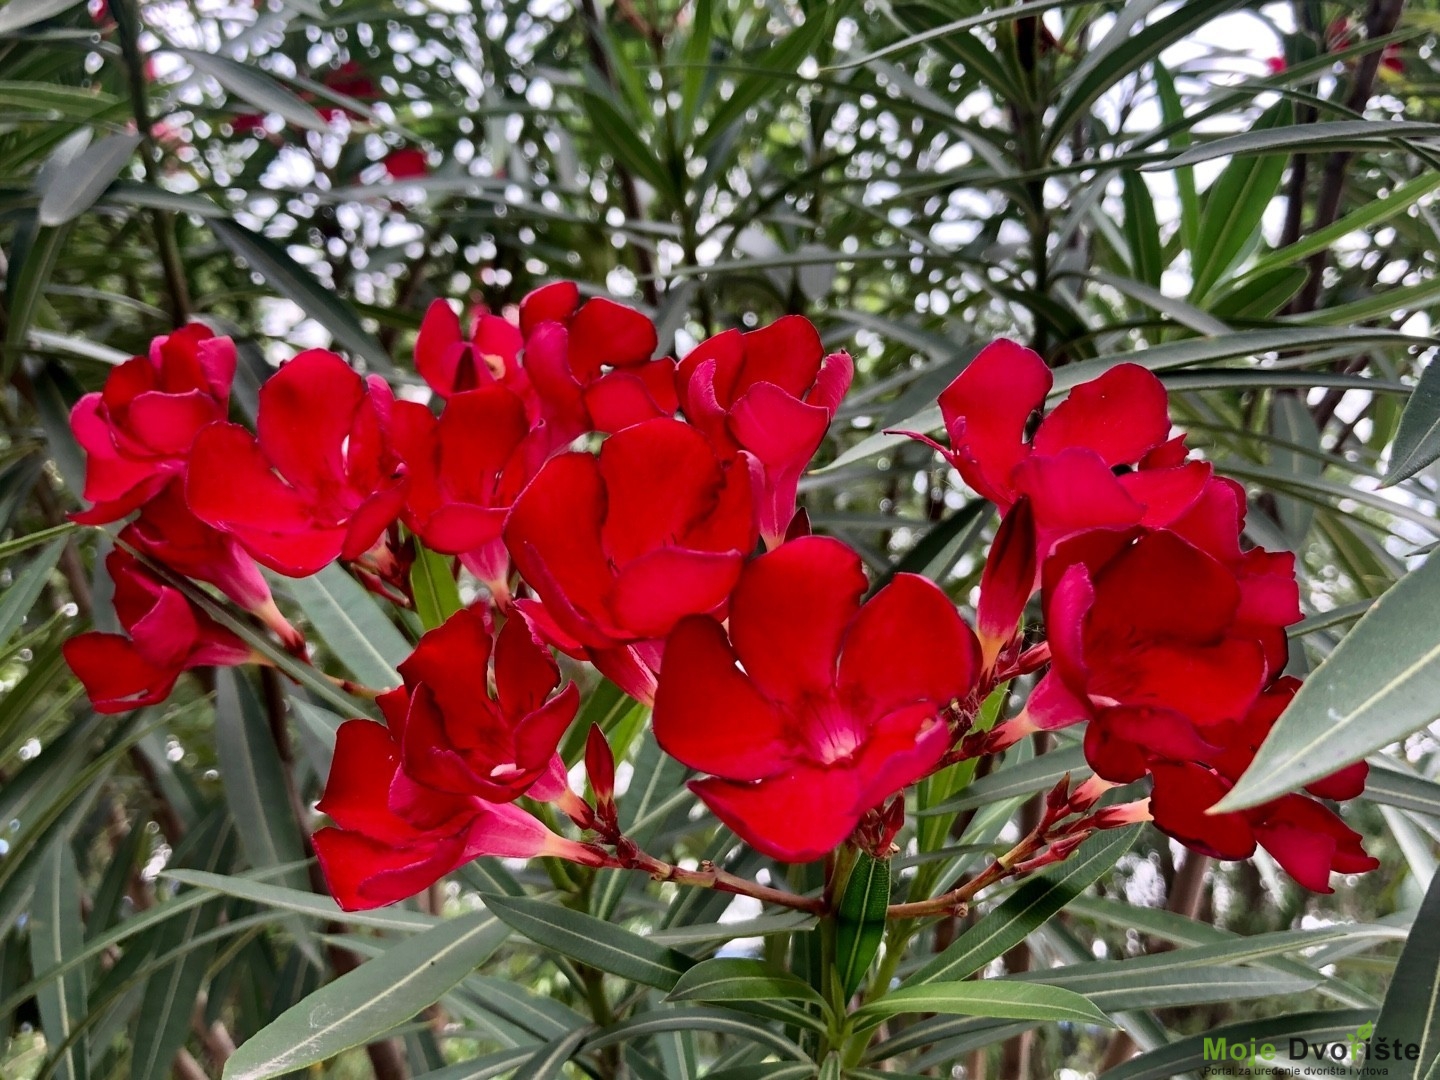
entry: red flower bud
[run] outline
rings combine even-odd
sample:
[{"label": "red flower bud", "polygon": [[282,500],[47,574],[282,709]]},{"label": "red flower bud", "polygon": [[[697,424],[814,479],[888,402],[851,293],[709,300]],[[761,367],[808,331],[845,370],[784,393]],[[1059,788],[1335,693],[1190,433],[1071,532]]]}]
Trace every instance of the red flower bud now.
[{"label": "red flower bud", "polygon": [[614,801],[615,765],[612,751],[599,725],[592,725],[587,737],[585,757],[587,776],[596,800],[596,815],[602,826],[611,831],[618,830]]},{"label": "red flower bud", "polygon": [[976,632],[981,644],[983,665],[986,671],[993,671],[1000,655],[1015,639],[1026,604],[1037,583],[1036,540],[1034,518],[1029,499],[1021,496],[1005,515],[998,530],[982,574],[977,612]]}]

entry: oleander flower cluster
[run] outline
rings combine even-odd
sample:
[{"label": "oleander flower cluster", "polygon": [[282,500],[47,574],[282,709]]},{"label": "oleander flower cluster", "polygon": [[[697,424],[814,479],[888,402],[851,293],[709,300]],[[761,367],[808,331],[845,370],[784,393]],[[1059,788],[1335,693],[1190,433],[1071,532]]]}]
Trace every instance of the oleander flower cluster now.
[{"label": "oleander flower cluster", "polygon": [[[1145,819],[1197,852],[1239,860],[1264,847],[1302,886],[1328,892],[1330,872],[1357,873],[1377,865],[1333,807],[1364,789],[1363,763],[1250,811],[1206,814],[1234,784],[1292,695],[1285,628],[1301,616],[1292,556],[1242,545],[1246,495],[1172,435],[1164,386],[1145,368],[1121,362],[1079,386],[1035,424],[1051,394],[1052,374],[1037,354],[1004,340],[985,348],[939,397],[947,440],[927,441],[1001,517],[981,578],[973,626],[941,584],[904,572],[878,580],[845,542],[813,533],[796,493],[852,381],[853,363],[799,316],[711,337],[678,361],[659,355],[655,325],[642,312],[561,281],[529,294],[512,318],[433,304],[414,344],[414,365],[430,394],[401,393],[327,350],[302,351],[262,385],[253,430],[230,416],[235,346],[196,324],[160,338],[75,406],[71,425],[88,458],[83,524],[125,523],[107,560],[121,633],[86,632],[67,643],[66,656],[99,711],[117,712],[161,702],[188,668],[271,663],[258,634],[307,664],[310,650],[275,602],[266,574],[304,578],[339,560],[367,588],[397,606],[413,606],[409,570],[421,545],[473,582],[475,601],[420,636],[396,687],[373,688],[378,715],[341,725],[313,844],[335,899],[352,909],[410,897],[477,856],[553,857],[723,888],[717,878],[660,862],[625,836],[616,817],[612,750],[598,728],[583,740],[586,783],[560,752],[596,672],[649,709],[658,747],[693,772],[689,788],[720,821],[757,852],[786,863],[822,859],[847,844],[884,858],[905,823],[907,788],[955,762],[1003,751],[1026,737],[1080,725],[1092,779],[1051,792],[1043,824],[1001,868],[1013,875],[1062,859],[1093,831]],[[980,724],[982,703],[1001,693],[1014,703],[992,727]]]}]

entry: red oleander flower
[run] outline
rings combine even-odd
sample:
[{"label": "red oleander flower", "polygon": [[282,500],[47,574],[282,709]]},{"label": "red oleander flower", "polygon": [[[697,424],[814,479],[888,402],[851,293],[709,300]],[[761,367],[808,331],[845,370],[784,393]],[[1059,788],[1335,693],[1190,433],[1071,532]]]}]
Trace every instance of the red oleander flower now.
[{"label": "red oleander flower", "polygon": [[[402,719],[390,725],[407,776],[428,788],[498,802],[514,801],[554,766],[564,775],[555,750],[578,709],[579,693],[573,682],[562,687],[560,672],[548,650],[534,641],[523,619],[510,619],[493,643],[495,695],[486,690],[486,677],[491,665],[492,637],[482,613],[461,609],[440,627],[425,634],[411,656],[399,666],[405,685],[394,693],[409,702]],[[400,717],[401,698],[393,699],[391,712]]]},{"label": "red oleander flower", "polygon": [[119,539],[181,574],[213,585],[241,607],[260,617],[294,651],[303,649],[304,637],[282,616],[256,563],[233,538],[195,518],[184,501],[183,479],[177,478],[143,506],[138,517],[121,531]]},{"label": "red oleander flower", "polygon": [[[336,93],[350,97],[362,103],[376,99],[380,94],[374,82],[359,62],[351,60],[325,73],[322,81],[325,86]],[[333,122],[344,115],[353,121],[363,119],[363,115],[349,108],[322,103],[316,110],[328,121]]]},{"label": "red oleander flower", "polygon": [[182,672],[194,667],[239,665],[253,659],[251,648],[196,608],[180,591],[155,578],[136,558],[118,547],[107,556],[106,565],[114,584],[114,609],[125,634],[88,632],[69,639],[62,647],[66,662],[81,681],[97,713],[118,713],[161,702],[168,696]]},{"label": "red oleander flower", "polygon": [[532,425],[540,421],[540,405],[519,358],[524,344],[519,328],[503,317],[480,312],[474,317],[473,331],[468,342],[463,335],[459,318],[445,300],[436,300],[428,308],[417,337],[414,350],[416,370],[436,394],[445,399],[456,393],[497,384],[507,387],[525,403],[527,416]]},{"label": "red oleander flower", "polygon": [[1306,786],[1313,799],[1297,792],[1248,810],[1214,815],[1205,812],[1228,792],[1254,759],[1256,751],[1298,688],[1298,680],[1286,677],[1269,686],[1243,720],[1206,735],[1223,745],[1191,758],[1152,763],[1151,813],[1158,828],[1196,850],[1220,859],[1250,858],[1259,844],[1301,885],[1316,892],[1331,892],[1328,882],[1330,872],[1362,873],[1379,866],[1378,861],[1364,852],[1360,836],[1317,799],[1347,800],[1363,794],[1368,768],[1362,761]]},{"label": "red oleander flower", "polygon": [[728,631],[715,617],[700,615],[683,619],[668,638],[654,710],[654,731],[662,749],[687,765],[712,775],[690,785],[717,816],[754,848],[783,861],[804,862],[823,856],[850,835],[865,814],[936,768],[953,741],[946,712],[976,691],[980,647],[944,592],[922,577],[902,573],[862,606],[867,583],[859,556],[837,540],[810,536],[790,541],[746,565],[731,599]]},{"label": "red oleander flower", "polygon": [[768,549],[782,544],[795,509],[798,480],[819,447],[853,376],[853,363],[844,351],[825,356],[819,333],[806,318],[789,315],[748,334],[734,329],[709,338],[685,357],[676,370],[677,392],[686,417],[705,434],[722,458],[729,460],[744,449],[761,464],[756,494],[758,524]]},{"label": "red oleander flower", "polygon": [[[529,813],[514,804],[433,789],[416,782],[403,770],[401,748],[395,732],[405,730],[407,695],[403,688],[378,699],[390,727],[356,718],[340,725],[329,778],[319,807],[335,824],[313,834],[314,847],[331,894],[344,910],[374,908],[410,897],[477,856],[519,858],[552,855],[595,866],[601,861],[592,849],[553,833]],[[550,793],[531,789],[532,796],[547,797]]]},{"label": "red oleander flower", "polygon": [[438,419],[423,404],[401,401],[394,404],[393,439],[396,450],[407,466],[408,492],[404,517],[408,527],[435,551],[460,556],[463,563],[487,586],[500,604],[508,603],[509,556],[502,539],[502,527],[511,505],[546,457],[543,434],[532,434],[522,399],[502,385],[494,384],[453,394]]},{"label": "red oleander flower", "polygon": [[1076,386],[1064,401],[1042,419],[1027,442],[1032,415],[1042,408],[1053,384],[1053,375],[1036,353],[1003,339],[985,348],[940,395],[939,402],[951,446],[947,448],[918,433],[907,433],[939,450],[972,488],[1004,510],[1023,494],[1033,502],[1040,555],[1045,555],[1064,537],[1090,529],[1166,525],[1196,501],[1212,473],[1209,464],[1185,461],[1183,439],[1169,440],[1170,425],[1165,388],[1151,372],[1134,364],[1118,364],[1093,380]]},{"label": "red oleander flower", "polygon": [[364,379],[334,353],[310,349],[282,366],[259,390],[258,438],[237,424],[213,423],[196,438],[187,475],[186,499],[197,518],[233,536],[258,562],[294,578],[311,575],[338,557],[353,561],[368,552],[401,512],[406,494],[398,460],[388,441],[393,399],[390,389],[377,375]]},{"label": "red oleander flower", "polygon": [[426,152],[419,148],[410,147],[393,150],[382,159],[382,164],[387,174],[391,179],[402,180],[426,176],[430,172]]},{"label": "red oleander flower", "polygon": [[573,282],[557,282],[531,292],[520,304],[520,328],[525,340],[525,366],[557,445],[562,445],[589,431],[612,433],[644,420],[673,416],[678,407],[674,385],[675,362],[668,358],[651,360],[659,342],[653,323],[637,310],[599,296],[581,303],[578,289]]},{"label": "red oleander flower", "polygon": [[744,458],[726,466],[719,461],[704,436],[686,423],[658,418],[627,428],[606,440],[597,456],[572,451],[550,459],[517,499],[504,528],[504,539],[519,572],[541,601],[521,600],[516,604],[546,639],[571,655],[591,659],[598,669],[640,700],[650,700],[663,639],[684,615],[721,613],[745,561],[756,545],[750,473]]},{"label": "red oleander flower", "polygon": [[1054,727],[1084,719],[1107,707],[1120,706],[1171,711],[1187,718],[1200,731],[1244,717],[1263,688],[1278,672],[1271,668],[1264,643],[1245,619],[1242,590],[1233,573],[1217,560],[1173,532],[1158,531],[1130,534],[1098,530],[1062,544],[1046,564],[1044,596],[1047,633],[1054,666],[1031,696],[1025,713],[1037,727]]},{"label": "red oleander flower", "polygon": [[147,356],[134,358],[112,370],[102,392],[85,394],[72,409],[70,421],[76,440],[88,455],[84,497],[95,505],[73,518],[85,524],[103,524],[125,517],[182,473],[197,433],[206,425],[226,417],[231,384],[237,367],[234,343],[199,324],[190,324],[166,336],[154,338]]}]

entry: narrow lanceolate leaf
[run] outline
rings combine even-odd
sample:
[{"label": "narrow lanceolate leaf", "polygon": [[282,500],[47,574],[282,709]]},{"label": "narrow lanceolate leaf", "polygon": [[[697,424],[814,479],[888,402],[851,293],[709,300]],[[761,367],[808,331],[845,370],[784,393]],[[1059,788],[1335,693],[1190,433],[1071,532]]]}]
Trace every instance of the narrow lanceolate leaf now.
[{"label": "narrow lanceolate leaf", "polygon": [[10,34],[62,13],[77,5],[80,0],[10,0],[0,10],[0,35]]},{"label": "narrow lanceolate leaf", "polygon": [[1308,677],[1265,741],[1248,770],[1214,810],[1232,811],[1254,806],[1298,788],[1422,728],[1440,716],[1440,625],[1434,614],[1440,610],[1440,559],[1432,558],[1398,582],[1376,602],[1327,659]]},{"label": "narrow lanceolate leaf", "polygon": [[1440,458],[1440,364],[1432,360],[1422,374],[1403,412],[1391,452],[1390,465],[1381,486],[1392,485],[1408,478]]},{"label": "narrow lanceolate leaf", "polygon": [[188,49],[172,50],[188,63],[198,73],[213,78],[228,92],[242,99],[263,112],[276,113],[295,126],[316,131],[328,131],[328,123],[312,106],[253,64],[242,64],[228,58]]},{"label": "narrow lanceolate leaf", "polygon": [[425,630],[437,628],[463,606],[455,577],[451,569],[452,559],[420,545],[417,540],[415,559],[410,576],[416,611]]},{"label": "narrow lanceolate leaf", "polygon": [[[3,364],[5,372],[12,370],[28,337],[28,333],[43,299],[44,289],[49,282],[68,228],[46,228],[39,225],[38,210],[16,226],[17,239],[11,250],[12,259],[6,283],[6,298],[8,313]],[[23,258],[18,257],[21,246],[18,238],[22,230],[26,231],[28,240],[23,249]]]},{"label": "narrow lanceolate leaf", "polygon": [[298,865],[305,859],[302,839],[290,803],[282,764],[266,719],[250,685],[234,669],[217,669],[215,743],[223,787],[235,821],[240,824],[240,845],[248,862],[257,869],[297,864],[282,880],[289,886],[302,889],[307,879]]},{"label": "narrow lanceolate leaf", "polygon": [[[0,646],[4,645],[21,626],[42,592],[69,538],[63,536],[59,539],[54,540],[13,579],[0,600]],[[37,613],[37,617],[43,617],[43,613]]]},{"label": "narrow lanceolate leaf", "polygon": [[[1388,1076],[1402,1080],[1419,1080],[1440,1075],[1440,936],[1432,931],[1440,917],[1440,874],[1432,879],[1416,918],[1416,932],[1411,934],[1402,952],[1376,1023],[1373,1035],[1376,1042],[1398,1040],[1407,1049],[1401,1060],[1389,1064]],[[1409,1043],[1418,1048],[1412,1059]]]},{"label": "narrow lanceolate leaf", "polygon": [[[247,876],[215,874],[193,869],[164,870],[163,876],[182,884],[210,890],[268,907],[323,919],[390,931],[409,932],[429,929],[438,924],[435,917],[395,907],[363,911],[345,912],[329,897],[306,891],[268,884],[257,875]],[[278,871],[268,871],[266,877],[278,877]]]},{"label": "narrow lanceolate leaf", "polygon": [[889,859],[877,859],[865,853],[860,853],[849,877],[837,911],[835,938],[835,964],[836,974],[847,1000],[859,988],[877,953],[885,932],[886,912],[890,897],[891,877]]},{"label": "narrow lanceolate leaf", "polygon": [[496,916],[530,941],[598,969],[638,983],[669,991],[675,988],[680,976],[695,963],[683,954],[592,916],[553,904],[527,898],[487,895],[484,899],[487,906]]},{"label": "narrow lanceolate leaf", "polygon": [[372,596],[337,564],[331,564],[312,577],[285,582],[285,587],[300,606],[317,634],[358,681],[372,688],[383,689],[399,685],[400,679],[395,667],[409,655],[411,647]]},{"label": "narrow lanceolate leaf", "polygon": [[858,1019],[873,1020],[904,1013],[934,1013],[1021,1020],[1062,1020],[1114,1027],[1109,1018],[1084,996],[1059,987],[997,980],[982,980],[900,988],[861,1007],[855,1015]]},{"label": "narrow lanceolate leaf", "polygon": [[37,217],[41,226],[55,227],[69,222],[90,208],[130,161],[141,141],[139,134],[117,133],[106,137],[86,148],[66,170],[51,178],[42,194]]},{"label": "narrow lanceolate leaf", "polygon": [[[28,921],[32,968],[39,971],[61,964],[84,948],[84,927],[80,912],[81,884],[68,836],[61,834],[50,845],[40,862],[34,886],[34,897]],[[42,1029],[48,1047],[62,1047],[84,1016],[87,994],[84,968],[79,968],[43,986],[37,994]],[[87,1080],[87,1048],[83,1039],[65,1048],[54,1074],[58,1080]]]},{"label": "narrow lanceolate leaf", "polygon": [[906,981],[908,987],[965,979],[1017,944],[1064,907],[1067,902],[1105,875],[1133,844],[1141,828],[1137,825],[1100,833],[1085,842],[1068,860],[1021,885],[1004,903],[983,918]]},{"label": "narrow lanceolate leaf", "polygon": [[1287,155],[1297,151],[1312,150],[1329,152],[1335,149],[1368,149],[1394,141],[1417,140],[1433,140],[1440,136],[1440,124],[1405,121],[1367,120],[1334,121],[1256,129],[1237,135],[1214,140],[1194,147],[1154,168],[1170,169],[1224,157],[1239,158],[1254,155]]},{"label": "narrow lanceolate leaf", "polygon": [[788,973],[774,971],[761,960],[740,958],[717,958],[704,961],[691,968],[681,976],[667,997],[673,1001],[762,1001],[781,1000],[823,1005],[823,1000],[813,988],[795,976]]},{"label": "narrow lanceolate leaf", "polygon": [[223,1080],[263,1080],[310,1066],[382,1035],[435,1002],[501,946],[509,930],[488,912],[474,912],[445,922],[388,949],[382,955],[316,991],[243,1043],[225,1064]]},{"label": "narrow lanceolate leaf", "polygon": [[[193,1012],[208,970],[220,943],[216,942],[187,951],[150,976],[145,984],[140,1014],[145,1020],[134,1029],[129,1080],[162,1080],[170,1075],[173,1059],[188,1037]],[[203,826],[189,834],[176,856],[182,865],[190,865],[211,873],[225,871],[233,856],[235,828],[223,809],[210,817]],[[217,897],[163,924],[155,936],[154,954],[161,955],[184,948],[191,941],[215,928],[224,909],[224,901]]]},{"label": "narrow lanceolate leaf", "polygon": [[539,1049],[514,1072],[511,1080],[552,1080],[559,1075],[564,1066],[578,1051],[586,1039],[599,1029],[593,1025],[587,1025],[557,1038]]},{"label": "narrow lanceolate leaf", "polygon": [[376,371],[387,372],[394,368],[383,346],[363,325],[355,311],[295,261],[284,248],[264,236],[251,231],[232,221],[213,220],[208,225],[219,240],[281,295],[290,300],[329,331],[339,346],[362,358]]}]

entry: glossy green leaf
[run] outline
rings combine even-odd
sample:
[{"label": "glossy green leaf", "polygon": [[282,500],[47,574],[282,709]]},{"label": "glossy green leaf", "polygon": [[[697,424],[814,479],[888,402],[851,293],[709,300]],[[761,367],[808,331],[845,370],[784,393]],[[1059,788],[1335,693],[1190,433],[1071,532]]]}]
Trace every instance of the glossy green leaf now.
[{"label": "glossy green leaf", "polygon": [[1440,716],[1440,627],[1434,615],[1440,608],[1440,560],[1431,559],[1398,581],[1365,615],[1321,666],[1312,672],[1280,718],[1235,787],[1217,805],[1216,810],[1235,810],[1260,804],[1321,777],[1423,727]]},{"label": "glossy green leaf", "polygon": [[417,614],[424,629],[429,630],[438,627],[463,606],[456,580],[451,568],[452,559],[424,547],[417,540],[415,560],[411,569],[410,580]]},{"label": "glossy green leaf", "polygon": [[878,951],[885,933],[887,907],[890,901],[891,877],[889,860],[876,858],[862,851],[857,856],[836,911],[835,926],[835,973],[847,1001],[861,985]]},{"label": "glossy green leaf", "polygon": [[120,133],[107,136],[86,148],[65,171],[53,177],[42,191],[37,220],[42,227],[53,228],[68,223],[90,208],[132,159],[141,142],[138,134]]},{"label": "glossy green leaf", "polygon": [[401,683],[396,667],[411,653],[411,647],[374,598],[337,563],[332,563],[312,577],[287,581],[284,586],[302,609],[317,634],[359,682],[374,689],[387,689]]},{"label": "glossy green leaf", "polygon": [[586,1039],[598,1029],[592,1025],[580,1028],[558,1037],[538,1050],[515,1071],[511,1080],[552,1080],[560,1075],[564,1065],[574,1057]]},{"label": "glossy green leaf", "polygon": [[[1436,875],[1431,882],[1416,918],[1417,933],[1411,935],[1401,954],[1374,1028],[1376,1042],[1397,1040],[1407,1048],[1402,1060],[1387,1064],[1388,1075],[1406,1080],[1432,1077],[1440,1073],[1440,936],[1428,931],[1440,917],[1440,875]],[[1411,1045],[1418,1047],[1413,1057],[1408,1053]]]},{"label": "glossy green leaf", "polygon": [[1144,178],[1138,172],[1128,171],[1122,175],[1123,185],[1122,191],[1125,210],[1124,225],[1125,237],[1130,247],[1131,269],[1136,279],[1155,288],[1159,288],[1164,265],[1161,247],[1161,235],[1152,197]]},{"label": "glossy green leaf", "polygon": [[683,954],[614,925],[557,904],[527,898],[486,895],[485,901],[488,908],[513,929],[536,944],[598,969],[644,985],[670,991],[693,962]]},{"label": "glossy green leaf", "polygon": [[294,303],[333,335],[337,345],[365,360],[374,371],[389,372],[393,366],[383,346],[363,325],[352,308],[295,261],[283,246],[232,221],[214,220],[208,223],[215,236],[278,293]]},{"label": "glossy green leaf", "polygon": [[[84,929],[80,909],[81,891],[79,875],[67,835],[61,835],[48,846],[40,862],[28,924],[32,968],[41,969],[61,964],[84,947]],[[87,991],[84,969],[76,969],[44,986],[37,994],[41,1023],[48,1046],[61,1048],[85,1014]],[[89,1074],[86,1045],[82,1042],[61,1051],[55,1075],[59,1080],[86,1080]]]},{"label": "glossy green leaf", "polygon": [[68,536],[53,540],[12,579],[0,600],[0,645],[7,643],[24,622],[44,590],[65,546],[69,541]]},{"label": "glossy green leaf", "polygon": [[792,1001],[823,1006],[824,1002],[817,992],[806,983],[788,973],[775,971],[759,960],[726,957],[706,960],[684,971],[668,995],[667,1000],[713,1002],[748,1001]]},{"label": "glossy green leaf", "polygon": [[1184,167],[1223,157],[1239,158],[1258,155],[1278,156],[1311,150],[1322,152],[1362,149],[1404,140],[1433,140],[1440,137],[1440,124],[1409,121],[1364,119],[1327,121],[1295,126],[1257,127],[1238,135],[1223,137],[1195,146],[1165,163],[1164,168]]},{"label": "glossy green leaf", "polygon": [[861,1021],[908,1013],[936,1013],[1027,1020],[1059,1020],[1110,1027],[1114,1023],[1084,996],[1053,986],[996,980],[971,981],[902,987],[865,1004],[855,1015]]},{"label": "glossy green leaf", "polygon": [[1409,478],[1440,458],[1440,364],[1431,361],[1422,373],[1402,415],[1391,452],[1389,466],[1382,481],[1382,486],[1389,486]]},{"label": "glossy green leaf", "polygon": [[509,930],[488,912],[473,912],[445,921],[386,950],[383,954],[319,989],[244,1042],[224,1065],[223,1080],[266,1080],[325,1060],[386,1033],[434,1003],[501,946]]}]

